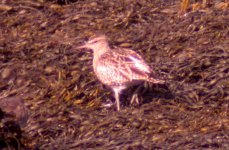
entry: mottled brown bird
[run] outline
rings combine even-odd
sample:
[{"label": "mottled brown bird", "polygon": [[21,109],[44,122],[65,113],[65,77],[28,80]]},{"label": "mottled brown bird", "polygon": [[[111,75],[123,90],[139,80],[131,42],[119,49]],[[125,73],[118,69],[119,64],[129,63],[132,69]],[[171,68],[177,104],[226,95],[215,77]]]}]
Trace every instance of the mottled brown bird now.
[{"label": "mottled brown bird", "polygon": [[110,87],[114,92],[118,112],[120,109],[120,103],[119,96],[120,92],[130,86],[137,85],[145,81],[152,83],[164,83],[164,81],[156,79],[150,77],[151,71],[150,67],[146,63],[139,54],[132,50],[124,48],[119,48],[117,47],[113,49],[110,48],[108,42],[106,35],[98,35],[92,38],[82,46],[78,47],[78,49],[87,48],[93,50],[93,68],[96,75],[101,82],[106,85]]}]

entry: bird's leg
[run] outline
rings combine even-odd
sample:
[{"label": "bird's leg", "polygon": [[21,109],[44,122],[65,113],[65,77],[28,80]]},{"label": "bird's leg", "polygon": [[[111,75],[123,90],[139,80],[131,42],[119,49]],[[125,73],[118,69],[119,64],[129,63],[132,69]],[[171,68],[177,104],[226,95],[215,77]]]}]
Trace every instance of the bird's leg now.
[{"label": "bird's leg", "polygon": [[131,102],[129,103],[133,104],[135,101],[138,105],[139,103],[139,99],[138,95],[141,89],[143,88],[142,94],[143,93],[144,93],[148,90],[146,89],[150,89],[152,87],[146,82],[144,82],[144,85],[142,85],[138,86],[138,87],[135,91],[131,99]]},{"label": "bird's leg", "polygon": [[118,89],[114,89],[115,98],[117,107],[117,111],[120,111],[120,103],[119,96],[120,90]]},{"label": "bird's leg", "polygon": [[150,83],[146,82],[144,82],[144,87],[143,85],[144,88],[142,94],[143,92],[143,94],[149,90],[152,90],[152,87]]},{"label": "bird's leg", "polygon": [[139,87],[135,90],[130,102],[130,104],[133,104],[135,101],[138,105],[139,103],[139,99],[138,94],[142,87],[142,85],[139,85],[141,86],[137,86]]},{"label": "bird's leg", "polygon": [[138,105],[139,103],[139,98],[137,93],[134,93],[131,99],[130,105],[131,103],[132,105],[135,101]]}]

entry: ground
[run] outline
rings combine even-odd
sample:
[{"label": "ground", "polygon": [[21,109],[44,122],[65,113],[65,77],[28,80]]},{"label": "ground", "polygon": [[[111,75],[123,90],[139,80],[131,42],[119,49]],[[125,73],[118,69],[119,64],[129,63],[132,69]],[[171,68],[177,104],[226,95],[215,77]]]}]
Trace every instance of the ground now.
[{"label": "ground", "polygon": [[[180,7],[180,0],[161,1],[157,0],[130,0],[126,1],[118,0],[96,0],[77,0],[73,1],[63,0],[28,0],[6,1],[2,0],[0,6],[0,97],[9,102],[17,101],[16,105],[10,105],[16,119],[10,122],[4,111],[3,103],[0,103],[2,111],[0,128],[1,148],[16,149],[229,149],[229,40],[229,11],[228,4],[215,0],[206,8],[190,6],[185,13],[179,13]],[[107,107],[114,102],[113,94],[110,89],[102,85],[94,75],[92,67],[92,52],[84,50],[75,49],[94,34],[99,32],[106,34],[112,47],[117,46],[130,48],[139,53],[154,70],[154,75],[166,81],[166,85],[153,85],[141,94],[141,105],[130,105],[131,89],[124,92],[121,101],[121,111],[117,112],[114,106]],[[18,116],[27,114],[18,111],[28,111],[26,118]],[[19,103],[24,109],[18,109]]]}]

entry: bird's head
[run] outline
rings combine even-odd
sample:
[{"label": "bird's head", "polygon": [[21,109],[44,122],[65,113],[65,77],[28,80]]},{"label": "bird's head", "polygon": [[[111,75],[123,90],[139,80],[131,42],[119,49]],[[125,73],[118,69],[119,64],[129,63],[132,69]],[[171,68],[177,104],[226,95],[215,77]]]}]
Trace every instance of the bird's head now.
[{"label": "bird's head", "polygon": [[109,47],[108,43],[107,38],[106,36],[102,34],[103,35],[98,35],[91,38],[83,45],[76,48],[81,49],[85,48],[92,49],[94,52],[97,51],[95,52],[100,51],[104,51],[105,49],[109,49]]}]

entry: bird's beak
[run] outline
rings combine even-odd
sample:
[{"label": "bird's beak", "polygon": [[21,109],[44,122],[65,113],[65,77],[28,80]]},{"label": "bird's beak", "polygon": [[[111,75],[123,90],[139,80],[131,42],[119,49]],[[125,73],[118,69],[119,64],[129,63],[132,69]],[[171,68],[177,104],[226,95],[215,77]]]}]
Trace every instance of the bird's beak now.
[{"label": "bird's beak", "polygon": [[82,45],[76,48],[79,49],[87,48],[87,45],[85,44],[83,45]]},{"label": "bird's beak", "polygon": [[88,43],[85,43],[80,46],[76,47],[78,49],[80,49],[89,48],[89,47]]}]

